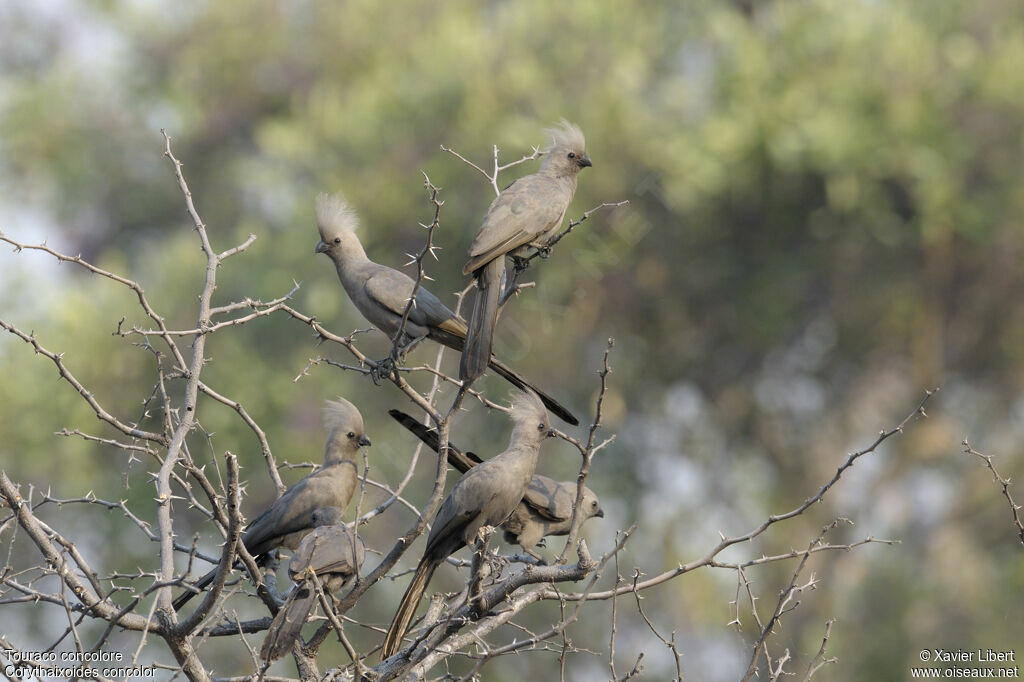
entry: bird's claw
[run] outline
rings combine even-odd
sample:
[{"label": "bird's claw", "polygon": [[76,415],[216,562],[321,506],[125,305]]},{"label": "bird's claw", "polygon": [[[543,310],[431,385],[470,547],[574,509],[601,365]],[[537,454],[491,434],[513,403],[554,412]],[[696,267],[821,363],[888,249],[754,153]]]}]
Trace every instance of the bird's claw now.
[{"label": "bird's claw", "polygon": [[504,568],[509,562],[505,557],[495,553],[488,553],[487,557],[487,561],[490,565],[492,576],[496,578],[501,575]]},{"label": "bird's claw", "polygon": [[521,272],[526,270],[529,266],[530,259],[526,258],[516,255],[512,255],[513,267],[516,272]]},{"label": "bird's claw", "polygon": [[396,366],[395,361],[390,355],[388,357],[373,363],[370,370],[370,375],[375,385],[380,385],[381,382],[390,378],[393,374]]}]

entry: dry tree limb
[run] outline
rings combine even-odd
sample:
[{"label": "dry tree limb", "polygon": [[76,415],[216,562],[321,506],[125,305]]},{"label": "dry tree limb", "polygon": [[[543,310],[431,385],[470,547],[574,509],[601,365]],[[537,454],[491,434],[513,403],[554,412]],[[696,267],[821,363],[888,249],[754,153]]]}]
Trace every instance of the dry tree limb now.
[{"label": "dry tree limb", "polygon": [[829,664],[837,662],[838,659],[834,657],[829,658],[825,658],[826,649],[831,635],[832,627],[836,619],[832,618],[827,621],[825,625],[825,630],[819,650],[809,664],[806,672],[802,680],[805,682],[810,679],[823,667]]},{"label": "dry tree limb", "polygon": [[[783,513],[770,515],[767,519],[755,528],[743,534],[731,536],[721,535],[721,541],[702,557],[678,566],[639,583],[637,589],[644,590],[705,566],[727,565],[718,563],[716,557],[727,548],[753,539],[763,534],[772,526],[800,515],[813,505],[821,501],[843,475],[859,458],[876,451],[881,444],[902,432],[916,416],[927,417],[924,408],[928,401],[939,389],[933,389],[928,391],[912,412],[893,428],[881,431],[874,441],[865,448],[849,454],[844,462],[839,465],[830,480],[823,484],[819,490],[795,508]],[[616,589],[599,592],[589,595],[588,599],[594,600],[608,599],[628,591],[632,591],[632,587],[621,587]],[[545,599],[563,599],[574,600],[579,598],[573,595],[558,595],[552,591],[545,595]]]},{"label": "dry tree limb", "polygon": [[750,662],[742,682],[746,682],[757,673],[757,661],[760,654],[765,656],[773,680],[782,673],[783,665],[790,657],[788,649],[773,667],[766,642],[783,615],[797,608],[799,601],[793,602],[794,598],[804,591],[816,589],[818,581],[812,572],[809,580],[800,586],[797,583],[814,547],[820,544],[825,535],[842,523],[850,523],[848,519],[837,519],[822,529],[818,536],[812,540],[804,551],[788,585],[780,593],[774,610],[768,621],[763,627],[754,645]]},{"label": "dry tree limb", "polygon": [[0,327],[8,331],[33,347],[35,353],[48,358],[55,364],[61,378],[71,385],[94,411],[98,419],[110,425],[122,433],[128,436],[148,441],[164,446],[168,446],[169,440],[165,434],[149,432],[123,422],[102,407],[92,392],[87,389],[68,369],[63,361],[63,353],[55,353],[48,350],[41,345],[33,334],[24,332],[0,318]]},{"label": "dry tree limb", "polygon": [[973,449],[965,438],[962,443],[964,447],[964,453],[979,458],[991,472],[995,481],[1000,485],[1002,494],[1007,501],[1009,505],[1012,516],[1013,522],[1017,529],[1019,538],[1022,544],[1024,544],[1024,526],[1020,514],[1022,506],[1015,502],[1010,492],[1010,485],[1011,479],[1002,477],[993,465],[993,457],[979,452]]}]

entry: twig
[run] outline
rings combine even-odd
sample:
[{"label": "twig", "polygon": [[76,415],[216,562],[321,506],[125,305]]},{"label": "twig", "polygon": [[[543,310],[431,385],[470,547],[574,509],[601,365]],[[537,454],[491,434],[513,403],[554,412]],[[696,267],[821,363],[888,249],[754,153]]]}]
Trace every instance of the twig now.
[{"label": "twig", "polygon": [[100,405],[92,392],[87,389],[67,368],[63,361],[63,353],[53,353],[39,344],[34,335],[28,334],[1,319],[0,326],[4,329],[31,345],[36,353],[48,358],[54,363],[61,377],[72,386],[93,410],[98,418],[128,436],[145,440],[165,446],[169,443],[166,435],[145,431],[125,423],[109,413]]},{"label": "twig", "polygon": [[[438,199],[439,189],[431,183],[426,173],[422,173],[424,178],[424,187],[428,190],[429,199],[434,208],[434,217],[430,224],[420,224],[427,232],[425,242],[419,253],[415,255],[410,255],[412,260],[406,265],[415,265],[416,271],[413,287],[401,317],[400,323],[393,336],[391,356],[393,367],[397,368],[403,354],[408,347],[415,344],[416,340],[405,346],[401,343],[406,334],[406,329],[411,312],[416,306],[416,298],[423,281],[430,278],[425,274],[424,259],[428,254],[437,259],[433,242],[433,235],[439,224],[440,209],[444,202]],[[393,368],[393,373],[397,374],[397,370]]]},{"label": "twig", "polygon": [[666,646],[673,655],[676,669],[676,681],[682,682],[682,667],[681,669],[682,656],[677,647],[675,640],[675,631],[672,632],[669,639],[662,636],[644,611],[641,604],[641,596],[636,588],[638,582],[641,575],[642,575],[638,569],[634,571],[633,580],[633,593],[635,598],[638,611],[640,615],[654,635]]},{"label": "twig", "polygon": [[789,657],[789,651],[779,660],[773,669],[766,644],[767,639],[780,619],[782,615],[796,608],[799,602],[789,606],[794,597],[805,590],[814,589],[818,582],[812,574],[807,583],[798,586],[797,582],[811,553],[812,548],[819,544],[827,533],[834,529],[842,522],[849,523],[848,519],[837,519],[823,528],[817,537],[810,542],[794,572],[788,586],[781,592],[772,615],[761,631],[760,635],[754,646],[750,662],[742,682],[746,682],[757,673],[757,660],[760,652],[764,654],[769,665],[769,669],[773,678],[777,678],[781,673],[783,665]]},{"label": "twig", "polygon": [[975,456],[982,460],[991,472],[995,481],[1000,485],[1002,494],[1006,499],[1009,505],[1013,520],[1018,532],[1018,536],[1022,544],[1024,544],[1024,525],[1022,522],[1020,512],[1022,507],[1015,502],[1010,492],[1010,483],[1011,479],[1002,477],[994,466],[992,457],[976,451],[971,447],[965,438],[962,443],[966,454]]},{"label": "twig", "polygon": [[611,371],[610,360],[610,354],[614,346],[614,338],[608,338],[603,358],[602,368],[598,373],[600,380],[600,386],[595,405],[595,415],[588,432],[587,444],[582,445],[577,440],[576,444],[582,455],[583,459],[577,478],[576,498],[573,505],[570,529],[565,545],[556,562],[561,564],[567,559],[570,548],[574,545],[584,518],[581,510],[584,496],[585,484],[593,458],[598,451],[611,441],[606,441],[600,445],[595,445],[597,431],[600,427],[603,414],[604,399],[607,391],[607,378]]},{"label": "twig", "polygon": [[[729,537],[722,535],[720,542],[702,557],[662,573],[639,583],[636,588],[643,590],[663,583],[685,573],[713,564],[717,556],[727,548],[753,539],[761,535],[775,524],[796,517],[821,500],[824,496],[839,480],[845,471],[855,464],[859,458],[876,450],[882,443],[896,435],[900,434],[913,418],[919,415],[926,418],[924,407],[928,401],[939,389],[929,390],[913,411],[896,426],[888,430],[883,430],[871,444],[863,449],[848,455],[846,460],[839,466],[831,479],[823,485],[817,492],[795,508],[785,513],[771,515],[757,527],[743,534]],[[616,589],[593,593],[587,598],[591,600],[602,600],[611,598],[626,591],[631,591],[632,587],[621,587]],[[558,599],[577,600],[580,596],[571,594],[557,595],[552,591],[545,595],[545,599]]]},{"label": "twig", "polygon": [[541,248],[536,248],[526,256],[518,257],[514,262],[513,270],[499,300],[499,305],[503,305],[509,297],[525,285],[517,284],[519,276],[529,267],[530,262],[539,257],[547,258],[552,248],[579,225],[584,222],[594,213],[605,208],[622,206],[630,204],[628,199],[617,202],[605,202],[584,212],[580,218],[569,222],[566,228],[559,233]]},{"label": "twig", "polygon": [[837,662],[837,657],[825,658],[826,648],[830,638],[832,627],[836,619],[832,618],[827,621],[825,625],[825,630],[821,644],[817,653],[809,664],[807,671],[802,679],[805,682],[811,679],[817,671],[826,665]]}]

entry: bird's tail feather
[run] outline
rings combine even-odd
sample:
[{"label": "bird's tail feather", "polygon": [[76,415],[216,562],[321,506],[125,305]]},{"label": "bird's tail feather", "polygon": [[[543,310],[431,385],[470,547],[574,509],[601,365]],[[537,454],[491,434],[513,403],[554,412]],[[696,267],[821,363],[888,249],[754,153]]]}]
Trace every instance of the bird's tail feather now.
[{"label": "bird's tail feather", "polygon": [[306,586],[301,588],[296,588],[279,610],[269,628],[260,652],[261,657],[267,662],[271,662],[287,654],[298,637],[304,625],[316,599],[316,591]]},{"label": "bird's tail feather", "polygon": [[187,590],[172,601],[172,608],[176,611],[178,611],[195,596],[213,582],[216,575],[216,569],[213,569],[191,585],[198,591]]},{"label": "bird's tail feather", "polygon": [[430,560],[429,556],[425,556],[419,564],[388,630],[382,649],[381,660],[388,658],[398,651],[401,646],[402,640],[409,628],[423,594],[438,563]]},{"label": "bird's tail feather", "polygon": [[478,270],[477,283],[478,288],[469,320],[466,341],[460,364],[460,379],[467,385],[483,374],[489,363],[492,351],[493,337],[497,319],[502,283],[505,269],[503,256],[494,259]]},{"label": "bird's tail feather", "polygon": [[[436,452],[440,450],[440,441],[436,430],[416,420],[407,414],[392,408],[389,413],[393,418],[418,437],[425,444]],[[470,452],[464,453],[449,442],[447,450],[447,459],[452,466],[461,473],[465,473],[471,468],[482,461],[478,456]]]},{"label": "bird's tail feather", "polygon": [[537,395],[549,411],[563,421],[576,427],[579,423],[577,417],[555,399],[544,392],[493,356],[490,362],[490,367],[501,376],[521,390],[529,389]]}]

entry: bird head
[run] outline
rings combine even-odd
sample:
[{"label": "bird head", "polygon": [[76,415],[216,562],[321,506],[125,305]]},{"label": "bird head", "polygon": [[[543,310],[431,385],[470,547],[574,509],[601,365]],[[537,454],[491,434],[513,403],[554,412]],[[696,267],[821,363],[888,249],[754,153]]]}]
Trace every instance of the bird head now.
[{"label": "bird head", "polygon": [[345,250],[359,244],[355,231],[359,224],[358,219],[354,211],[340,194],[330,194],[322,193],[317,196],[315,204],[316,219],[321,241],[315,247],[315,253],[326,253],[333,258],[340,256]]},{"label": "bird head", "polygon": [[513,434],[513,439],[522,438],[538,443],[555,434],[550,425],[550,420],[543,403],[533,391],[528,390],[520,392],[515,392],[513,396],[510,417],[514,423]]},{"label": "bird head", "polygon": [[552,144],[547,148],[541,169],[558,175],[566,175],[574,177],[584,168],[593,166],[592,162],[585,150],[585,139],[581,129],[563,118],[558,127],[545,130],[552,138]]},{"label": "bird head", "polygon": [[339,459],[351,459],[361,446],[371,446],[371,441],[365,433],[362,416],[359,411],[351,402],[339,397],[337,401],[327,401],[324,411],[324,425],[330,432],[327,443],[325,458],[325,464],[334,458]]},{"label": "bird head", "polygon": [[604,514],[597,496],[591,489],[585,487],[582,500],[581,511],[585,520],[592,517],[604,518]]}]

